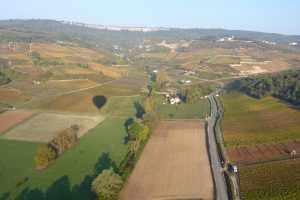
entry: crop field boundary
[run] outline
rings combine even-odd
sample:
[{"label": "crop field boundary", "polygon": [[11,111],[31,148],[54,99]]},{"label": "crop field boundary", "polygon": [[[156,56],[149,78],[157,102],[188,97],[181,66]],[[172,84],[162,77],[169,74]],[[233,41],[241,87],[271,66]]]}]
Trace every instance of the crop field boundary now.
[{"label": "crop field boundary", "polygon": [[[19,122],[13,125],[6,130],[4,132],[0,133],[0,139],[4,139],[2,138],[1,137],[11,130],[22,124],[26,122],[34,117],[40,113],[36,112],[32,112],[33,113],[29,116],[25,118]],[[30,112],[32,111],[30,110],[23,110],[23,108],[22,111],[26,111]],[[13,110],[16,111],[21,110],[21,109],[16,109],[18,110]],[[5,112],[0,113],[1,114],[5,113],[7,111],[3,111]],[[11,110],[6,110],[9,111]]]},{"label": "crop field boundary", "polygon": [[300,159],[300,155],[299,154],[292,157],[284,157],[274,158],[258,160],[254,161],[246,162],[236,162],[241,166],[252,166],[273,163],[285,161],[294,160]]},{"label": "crop field boundary", "polygon": [[167,121],[196,121],[194,122],[198,121],[200,122],[204,122],[207,121],[203,118],[195,119],[188,119],[184,118],[184,119],[177,118],[175,119],[164,119],[160,122]]}]

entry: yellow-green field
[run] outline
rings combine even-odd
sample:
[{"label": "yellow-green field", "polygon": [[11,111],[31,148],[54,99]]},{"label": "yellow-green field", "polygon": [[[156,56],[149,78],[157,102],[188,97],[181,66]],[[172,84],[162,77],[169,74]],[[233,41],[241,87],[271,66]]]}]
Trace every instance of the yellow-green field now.
[{"label": "yellow-green field", "polygon": [[23,94],[21,91],[15,89],[3,88],[0,87],[0,102],[3,103],[7,103],[19,101],[27,101],[31,99],[32,98],[28,96]]},{"label": "yellow-green field", "polygon": [[36,108],[43,109],[52,110],[56,110],[74,112],[98,112],[101,108],[97,106],[98,105],[94,102],[95,100],[95,95],[87,92],[73,92],[75,93],[70,93],[48,98],[43,101],[36,106]]},{"label": "yellow-green field", "polygon": [[[5,44],[1,44],[2,48],[0,48],[0,57],[9,58],[11,62],[11,66],[17,71],[18,71],[30,74],[40,74],[45,72],[49,70],[55,75],[70,74],[74,75],[81,74],[89,74],[101,72],[105,75],[116,78],[120,77],[124,74],[123,70],[118,69],[102,65],[96,62],[96,61],[106,58],[104,54],[93,50],[77,46],[69,46],[57,44],[37,43],[32,43],[32,51],[39,53],[44,61],[52,61],[59,62],[61,66],[55,67],[51,66],[42,66],[34,64],[33,59],[29,55],[29,44],[18,43],[18,48],[14,51],[8,49]],[[90,66],[87,68],[82,68],[76,65],[79,63],[84,64]]]},{"label": "yellow-green field", "polygon": [[240,167],[240,173],[241,193],[242,199],[248,200],[273,200],[278,199],[295,200],[299,199],[300,195],[300,159],[291,160],[265,164],[256,165],[245,167]]},{"label": "yellow-green field", "polygon": [[227,92],[221,94],[221,100],[224,110],[225,110],[224,119],[222,123],[222,127],[225,141],[228,146],[247,145],[275,142],[300,138],[300,113],[298,110],[291,108],[286,104],[279,100],[269,96],[259,100],[247,96],[239,92]]}]

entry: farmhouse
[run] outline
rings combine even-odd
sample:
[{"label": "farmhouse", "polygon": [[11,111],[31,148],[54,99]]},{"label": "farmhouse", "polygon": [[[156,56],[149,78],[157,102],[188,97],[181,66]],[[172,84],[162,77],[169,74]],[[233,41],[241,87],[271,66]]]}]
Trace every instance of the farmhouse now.
[{"label": "farmhouse", "polygon": [[177,97],[173,97],[169,99],[170,104],[172,105],[180,103],[182,101]]},{"label": "farmhouse", "polygon": [[190,84],[191,82],[191,80],[181,80],[181,83],[184,84]]}]

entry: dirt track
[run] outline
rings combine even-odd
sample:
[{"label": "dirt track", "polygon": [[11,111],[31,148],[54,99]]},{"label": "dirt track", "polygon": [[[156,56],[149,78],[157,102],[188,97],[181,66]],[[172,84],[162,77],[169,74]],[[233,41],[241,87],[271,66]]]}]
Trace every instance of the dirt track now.
[{"label": "dirt track", "polygon": [[206,147],[204,125],[201,121],[169,121],[169,122],[160,122],[145,148],[143,153],[120,196],[120,200],[164,199],[213,199],[213,185],[211,172]]}]

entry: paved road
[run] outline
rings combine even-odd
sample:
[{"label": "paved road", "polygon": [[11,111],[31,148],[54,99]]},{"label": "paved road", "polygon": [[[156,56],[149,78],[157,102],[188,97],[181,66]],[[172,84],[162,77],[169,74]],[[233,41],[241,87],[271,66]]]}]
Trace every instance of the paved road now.
[{"label": "paved road", "polygon": [[221,163],[217,149],[217,147],[214,129],[214,125],[216,122],[217,111],[217,107],[216,103],[214,99],[215,93],[212,93],[209,97],[211,104],[211,116],[209,120],[208,121],[208,132],[209,152],[210,154],[213,173],[214,181],[215,181],[216,197],[217,200],[228,200],[226,185],[222,170]]}]

